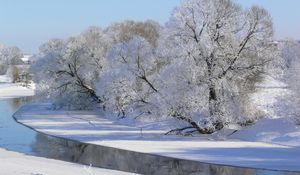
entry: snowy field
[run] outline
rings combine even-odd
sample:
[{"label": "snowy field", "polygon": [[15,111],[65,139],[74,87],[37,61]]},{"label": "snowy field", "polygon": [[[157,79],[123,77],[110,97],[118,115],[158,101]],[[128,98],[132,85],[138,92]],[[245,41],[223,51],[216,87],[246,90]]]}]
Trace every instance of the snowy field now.
[{"label": "snowy field", "polygon": [[4,84],[0,83],[0,99],[9,98],[14,98],[28,96],[33,96],[34,94],[34,89],[30,88],[23,87],[19,85],[11,83],[6,83]]},{"label": "snowy field", "polygon": [[33,84],[31,88],[22,87],[22,86],[17,84],[11,83],[11,81],[9,77],[5,75],[1,75],[0,78],[0,99],[7,98],[12,98],[28,96],[33,96],[34,94],[34,86]]},{"label": "snowy field", "polygon": [[122,175],[131,174],[128,173],[117,171],[91,167],[87,166],[70,163],[62,161],[53,160],[44,158],[35,157],[9,151],[3,150],[5,149],[0,149],[0,174],[7,175],[92,175],[96,174],[103,175],[110,175],[117,174]]}]

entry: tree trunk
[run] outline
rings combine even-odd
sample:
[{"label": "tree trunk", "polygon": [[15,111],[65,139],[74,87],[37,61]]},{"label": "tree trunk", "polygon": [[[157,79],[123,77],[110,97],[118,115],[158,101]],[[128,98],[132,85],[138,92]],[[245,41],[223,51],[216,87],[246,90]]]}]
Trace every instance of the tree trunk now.
[{"label": "tree trunk", "polygon": [[216,110],[217,96],[216,91],[214,85],[211,85],[209,88],[209,113],[210,117],[211,117],[215,116],[216,112],[217,108]]},{"label": "tree trunk", "polygon": [[[218,118],[220,116],[216,116],[221,114],[217,112],[220,110],[218,108],[218,100],[216,90],[214,85],[210,85],[209,90],[209,113],[210,117]],[[214,121],[213,125],[215,130],[221,130],[224,126],[223,122],[218,119],[215,121]]]}]

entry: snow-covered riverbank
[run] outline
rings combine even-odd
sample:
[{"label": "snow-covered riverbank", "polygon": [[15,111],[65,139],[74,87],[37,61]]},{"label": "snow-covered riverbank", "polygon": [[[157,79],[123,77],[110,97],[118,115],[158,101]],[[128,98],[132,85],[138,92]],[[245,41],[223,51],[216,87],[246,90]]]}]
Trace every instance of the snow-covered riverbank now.
[{"label": "snow-covered riverbank", "polygon": [[66,174],[75,175],[96,175],[94,174],[109,175],[118,174],[122,175],[131,174],[123,172],[92,167],[61,161],[43,158],[31,156],[26,155],[5,150],[0,148],[0,174],[7,175],[68,175]]},{"label": "snow-covered riverbank", "polygon": [[32,88],[28,88],[21,86],[17,84],[11,83],[2,83],[4,84],[0,84],[0,99],[9,98],[14,98],[28,96],[33,96],[34,94],[34,89]]},{"label": "snow-covered riverbank", "polygon": [[[103,175],[124,174],[133,174],[124,172],[105,169],[91,167],[73,163],[62,161],[44,158],[26,155],[24,154],[10,151],[0,148],[0,174],[7,175],[64,175],[68,174],[77,175],[92,175],[99,174]],[[0,76],[0,99],[15,98],[30,96],[34,96],[34,88],[27,88],[10,82],[9,78],[6,76]],[[21,135],[24,133],[18,133]],[[1,137],[0,142],[1,144]]]},{"label": "snow-covered riverbank", "polygon": [[[245,128],[232,134],[233,130],[228,130],[209,136],[186,137],[176,136],[167,136],[163,135],[171,128],[167,127],[170,121],[153,123],[136,123],[132,124],[133,121],[118,121],[103,117],[105,115],[91,111],[74,111],[52,110],[51,104],[33,104],[24,106],[15,114],[15,118],[21,123],[43,133],[56,136],[94,144],[140,152],[197,161],[247,167],[281,170],[300,171],[300,128],[291,123],[286,119],[282,118],[274,119],[264,119],[251,126]],[[266,109],[268,114],[272,114],[273,105],[276,101],[277,96],[285,92],[285,88],[263,88],[255,98],[258,106]],[[0,84],[0,91],[4,92],[2,97],[12,97],[20,95],[30,95],[32,90],[12,84]],[[274,80],[269,80],[272,82],[279,83]],[[266,98],[270,100],[262,100]]]},{"label": "snow-covered riverbank", "polygon": [[211,140],[214,138],[222,138],[220,137],[194,137],[164,136],[165,130],[158,130],[153,127],[146,127],[142,129],[139,127],[126,126],[102,117],[98,114],[88,111],[53,111],[50,104],[40,105],[27,105],[21,108],[15,115],[18,121],[41,132],[48,134],[70,139],[111,147],[146,153],[198,161],[221,164],[249,167],[282,170],[300,171],[300,148],[287,145],[282,145],[274,143],[270,143],[256,142],[255,140],[247,141],[236,140],[233,136],[230,140]]},{"label": "snow-covered riverbank", "polygon": [[6,75],[1,75],[0,78],[0,99],[9,98],[14,98],[28,96],[33,96],[34,94],[34,84],[32,84],[30,88],[21,86],[21,85],[13,83],[11,83],[11,78]]}]

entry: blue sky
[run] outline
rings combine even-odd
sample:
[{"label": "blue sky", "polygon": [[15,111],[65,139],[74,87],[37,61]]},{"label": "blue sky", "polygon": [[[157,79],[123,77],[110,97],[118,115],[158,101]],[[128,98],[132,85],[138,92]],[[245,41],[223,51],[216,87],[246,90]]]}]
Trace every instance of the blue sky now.
[{"label": "blue sky", "polygon": [[[31,53],[37,52],[39,45],[45,41],[52,38],[63,38],[80,33],[89,26],[98,26],[107,27],[111,22],[121,21],[126,19],[139,20],[153,19],[163,24],[167,21],[173,8],[180,4],[180,0],[0,0],[0,43],[11,46],[15,45],[21,48],[24,52]],[[274,19],[276,34],[276,38],[280,38],[292,37],[300,39],[300,13],[300,0],[234,0],[245,7],[249,7],[253,4],[258,4],[269,10]]]}]

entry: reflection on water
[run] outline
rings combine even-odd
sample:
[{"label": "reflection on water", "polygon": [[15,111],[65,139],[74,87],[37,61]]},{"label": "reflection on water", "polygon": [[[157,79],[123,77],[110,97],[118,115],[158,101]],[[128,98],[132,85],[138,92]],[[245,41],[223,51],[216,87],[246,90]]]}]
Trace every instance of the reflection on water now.
[{"label": "reflection on water", "polygon": [[91,164],[94,166],[130,172],[134,172],[144,174],[163,174],[182,175],[186,174],[209,175],[295,175],[299,173],[282,172],[241,168],[226,166],[213,165],[194,161],[183,160],[152,155],[117,149],[96,145],[86,144],[77,142],[48,136],[41,134],[36,134],[36,143],[32,145],[32,149],[40,156],[57,159],[79,163],[86,164]]},{"label": "reflection on water", "polygon": [[22,97],[24,98],[12,99],[8,99],[0,100],[0,147],[10,150],[24,153],[28,154],[32,154],[31,145],[35,140],[35,135],[37,134],[33,131],[15,122],[12,116],[15,111],[19,108],[19,106],[28,102],[33,98],[31,97]]},{"label": "reflection on water", "polygon": [[25,98],[0,100],[0,147],[19,152],[43,157],[56,159],[85,164],[92,164],[93,166],[143,174],[167,174],[182,175],[186,174],[209,175],[295,175],[300,173],[294,173],[273,171],[259,170],[226,166],[222,166],[203,163],[198,162],[164,157],[111,148],[102,146],[86,144],[64,139],[53,137],[38,133],[15,122],[12,117],[13,114],[20,105],[30,102],[31,98]]},{"label": "reflection on water", "polygon": [[33,98],[32,96],[30,96],[26,97],[16,98],[8,100],[9,103],[11,108],[13,109],[17,109],[18,108],[22,105],[30,102],[34,99]]}]

